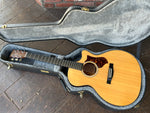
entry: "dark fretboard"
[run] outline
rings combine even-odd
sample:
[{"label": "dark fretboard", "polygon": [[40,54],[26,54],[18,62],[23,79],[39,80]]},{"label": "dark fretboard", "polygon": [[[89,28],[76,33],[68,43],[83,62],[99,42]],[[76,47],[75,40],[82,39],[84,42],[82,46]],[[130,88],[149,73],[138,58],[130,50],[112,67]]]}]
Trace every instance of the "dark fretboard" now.
[{"label": "dark fretboard", "polygon": [[79,63],[72,61],[61,59],[59,59],[55,57],[50,56],[38,55],[40,54],[27,53],[26,58],[34,59],[40,61],[44,62],[49,63],[60,66],[71,68],[79,70],[82,70],[83,64],[81,63]]}]

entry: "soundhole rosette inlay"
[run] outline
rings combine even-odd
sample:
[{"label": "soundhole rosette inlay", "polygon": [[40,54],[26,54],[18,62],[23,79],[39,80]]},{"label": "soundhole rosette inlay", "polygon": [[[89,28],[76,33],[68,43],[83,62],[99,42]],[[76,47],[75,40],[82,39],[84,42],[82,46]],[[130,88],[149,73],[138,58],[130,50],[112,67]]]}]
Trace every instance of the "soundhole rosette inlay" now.
[{"label": "soundhole rosette inlay", "polygon": [[98,66],[96,65],[97,64],[91,61],[88,61],[83,64],[82,72],[85,76],[90,77],[94,77],[98,72]]}]

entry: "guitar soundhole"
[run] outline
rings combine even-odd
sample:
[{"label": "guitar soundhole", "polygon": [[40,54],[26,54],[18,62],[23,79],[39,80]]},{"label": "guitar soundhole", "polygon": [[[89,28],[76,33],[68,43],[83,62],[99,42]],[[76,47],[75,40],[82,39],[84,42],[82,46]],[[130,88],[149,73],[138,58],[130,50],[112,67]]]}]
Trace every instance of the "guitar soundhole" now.
[{"label": "guitar soundhole", "polygon": [[83,73],[88,76],[92,76],[96,74],[97,70],[96,64],[89,62],[88,62],[84,64],[83,67]]}]

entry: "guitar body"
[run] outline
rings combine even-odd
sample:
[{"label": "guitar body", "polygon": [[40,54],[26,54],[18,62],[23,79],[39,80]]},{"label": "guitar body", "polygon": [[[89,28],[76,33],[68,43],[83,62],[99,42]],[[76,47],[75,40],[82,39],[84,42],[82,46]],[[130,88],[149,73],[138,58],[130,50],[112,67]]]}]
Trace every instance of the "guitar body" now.
[{"label": "guitar body", "polygon": [[[98,68],[98,71],[95,76],[86,76],[82,71],[69,68],[68,73],[68,79],[72,86],[88,86],[92,87],[101,98],[108,103],[112,105],[121,107],[123,106],[127,106],[135,102],[138,97],[140,93],[141,87],[141,77],[142,79],[141,69],[139,64],[135,57],[127,52],[120,50],[111,50],[106,52],[99,55],[95,55],[85,50],[83,50],[82,53],[82,58],[77,62],[83,63],[88,60],[90,61],[89,57],[87,60],[87,56],[94,57],[96,58],[101,57],[105,58],[108,62],[103,65],[103,66]],[[110,63],[112,63],[114,68],[113,77],[110,84],[107,83],[107,81],[109,66]],[[91,61],[97,63],[97,60],[93,61],[91,58]]]}]

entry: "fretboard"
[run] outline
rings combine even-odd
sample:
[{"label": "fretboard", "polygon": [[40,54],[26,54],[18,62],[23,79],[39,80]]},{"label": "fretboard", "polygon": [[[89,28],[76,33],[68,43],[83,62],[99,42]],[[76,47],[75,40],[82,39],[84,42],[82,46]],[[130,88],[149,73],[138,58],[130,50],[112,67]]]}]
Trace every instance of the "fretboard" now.
[{"label": "fretboard", "polygon": [[79,63],[72,61],[61,59],[55,58],[57,57],[47,56],[36,54],[30,53],[28,52],[26,56],[26,58],[28,58],[40,61],[52,64],[65,67],[71,68],[79,70],[82,70],[83,64],[81,63]]}]

